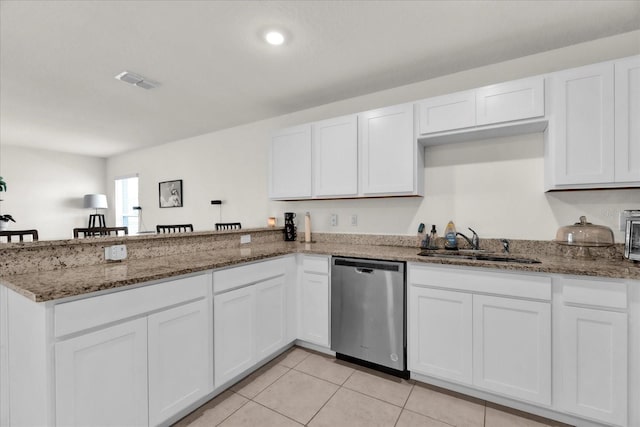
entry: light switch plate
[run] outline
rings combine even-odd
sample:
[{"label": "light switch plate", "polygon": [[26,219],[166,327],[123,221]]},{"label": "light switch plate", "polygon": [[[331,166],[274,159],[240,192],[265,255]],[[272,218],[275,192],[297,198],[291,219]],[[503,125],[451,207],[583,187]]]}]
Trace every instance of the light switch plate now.
[{"label": "light switch plate", "polygon": [[240,238],[240,243],[242,244],[246,244],[251,242],[251,235],[249,234],[245,235],[242,235]]},{"label": "light switch plate", "polygon": [[330,225],[333,226],[337,226],[338,224],[338,215],[336,214],[331,214],[330,217]]},{"label": "light switch plate", "polygon": [[351,217],[351,226],[357,226],[358,224],[358,218],[356,214],[352,214]]}]

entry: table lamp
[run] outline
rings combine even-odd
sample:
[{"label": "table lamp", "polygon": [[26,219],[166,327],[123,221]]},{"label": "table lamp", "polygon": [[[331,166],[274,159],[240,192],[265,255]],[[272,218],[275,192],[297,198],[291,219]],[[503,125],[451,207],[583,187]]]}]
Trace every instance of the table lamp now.
[{"label": "table lamp", "polygon": [[106,209],[108,208],[106,195],[102,194],[85,194],[84,197],[84,208],[96,209],[95,214],[90,214],[89,219],[88,227],[91,228],[102,227],[106,227],[105,217],[104,214],[98,214],[98,209]]}]

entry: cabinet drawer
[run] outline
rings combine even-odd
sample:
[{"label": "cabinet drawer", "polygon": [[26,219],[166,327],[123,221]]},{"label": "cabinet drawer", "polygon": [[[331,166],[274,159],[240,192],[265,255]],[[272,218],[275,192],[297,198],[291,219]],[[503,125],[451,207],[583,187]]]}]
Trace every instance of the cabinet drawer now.
[{"label": "cabinet drawer", "polygon": [[580,304],[585,305],[606,307],[610,308],[627,309],[627,287],[625,283],[612,281],[577,279],[563,278],[558,280],[563,284],[562,290],[565,303]]},{"label": "cabinet drawer", "polygon": [[215,294],[219,293],[243,286],[259,282],[271,278],[284,275],[286,271],[286,260],[282,258],[250,264],[218,271],[214,271],[213,276],[213,289]]},{"label": "cabinet drawer", "polygon": [[477,269],[468,269],[418,266],[412,263],[409,267],[409,284],[414,285],[460,290],[475,293],[484,293],[544,300],[551,300],[551,277],[488,271]]},{"label": "cabinet drawer", "polygon": [[307,256],[303,256],[303,271],[313,273],[328,274],[329,270],[329,257]]},{"label": "cabinet drawer", "polygon": [[54,309],[55,331],[55,336],[58,337],[79,331],[139,315],[173,305],[207,296],[210,279],[209,273],[196,276],[172,280],[157,284],[84,299],[56,305]]}]

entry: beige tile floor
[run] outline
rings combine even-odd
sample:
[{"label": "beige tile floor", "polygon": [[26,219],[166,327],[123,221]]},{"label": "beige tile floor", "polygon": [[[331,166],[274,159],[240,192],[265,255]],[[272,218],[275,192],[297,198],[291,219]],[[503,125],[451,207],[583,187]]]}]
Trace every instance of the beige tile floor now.
[{"label": "beige tile floor", "polygon": [[560,423],[498,406],[487,402],[411,381],[406,381],[309,351],[298,347],[294,347],[175,424],[179,427],[198,427],[207,426],[236,427],[254,426],[269,427],[307,426],[314,427],[448,427],[452,426],[505,427],[522,427],[567,426]]}]

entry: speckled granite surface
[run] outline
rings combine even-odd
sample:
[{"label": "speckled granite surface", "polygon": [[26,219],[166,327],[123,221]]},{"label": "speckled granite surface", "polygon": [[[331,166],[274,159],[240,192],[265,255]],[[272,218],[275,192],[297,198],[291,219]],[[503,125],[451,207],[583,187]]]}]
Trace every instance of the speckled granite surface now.
[{"label": "speckled granite surface", "polygon": [[275,243],[283,240],[283,228],[262,228],[225,231],[209,231],[173,234],[148,234],[132,236],[108,237],[21,243],[0,244],[0,276],[29,273],[37,271],[45,271],[104,264],[104,247],[113,245],[127,244],[128,260],[135,260],[186,253],[235,248],[240,247],[240,235],[250,234],[253,244]]},{"label": "speckled granite surface", "polygon": [[222,247],[214,250],[188,249],[185,242],[170,250],[170,255],[131,258],[125,262],[119,263],[99,264],[33,272],[24,274],[4,275],[0,278],[1,283],[36,302],[50,301],[185,274],[295,253],[319,254],[402,261],[490,268],[510,271],[581,275],[597,277],[640,280],[640,264],[630,262],[616,255],[619,248],[613,250],[611,259],[603,257],[593,260],[571,259],[554,253],[557,248],[544,242],[537,246],[532,243],[519,242],[520,247],[528,249],[513,255],[531,257],[541,260],[541,264],[522,264],[443,258],[426,258],[418,255],[419,248],[408,246],[375,245],[371,242],[384,243],[390,241],[383,238],[362,238],[356,237],[339,239],[333,238],[326,239],[317,234],[317,243],[309,244],[282,241],[250,244],[242,247]]}]

